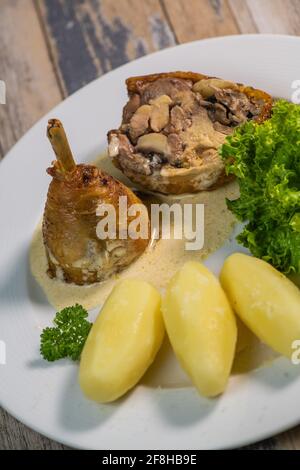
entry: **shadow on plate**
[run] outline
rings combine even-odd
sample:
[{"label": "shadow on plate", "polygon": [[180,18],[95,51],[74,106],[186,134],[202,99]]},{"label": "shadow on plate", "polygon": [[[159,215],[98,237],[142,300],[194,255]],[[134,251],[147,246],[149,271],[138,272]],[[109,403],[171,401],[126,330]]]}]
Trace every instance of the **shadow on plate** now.
[{"label": "shadow on plate", "polygon": [[278,357],[278,358],[256,371],[254,377],[258,381],[262,383],[270,388],[277,389],[282,389],[289,386],[294,382],[300,378],[300,365],[294,365],[286,358],[282,357]]},{"label": "shadow on plate", "polygon": [[59,405],[59,418],[61,426],[68,431],[77,432],[87,431],[98,427],[107,422],[113,415],[120,405],[119,401],[113,404],[101,405],[88,400],[82,394],[78,381],[78,367],[72,367],[71,371],[66,371],[69,375],[65,387],[62,391],[61,397],[61,401]]},{"label": "shadow on plate", "polygon": [[155,404],[159,409],[159,414],[168,422],[175,426],[190,426],[206,418],[215,408],[218,402],[216,399],[206,399],[201,397],[193,386],[190,379],[180,366],[176,358],[166,334],[164,342],[154,362],[141,380],[140,385],[145,387],[154,389],[153,398]]},{"label": "shadow on plate", "polygon": [[70,366],[70,360],[68,359],[62,359],[58,361],[52,362],[47,361],[43,359],[40,355],[39,351],[37,351],[36,354],[36,358],[31,360],[27,362],[26,366],[30,369],[53,369],[53,367],[66,368],[69,364]]},{"label": "shadow on plate", "polygon": [[13,263],[5,267],[6,274],[5,277],[5,281],[0,284],[0,295],[1,303],[11,302],[12,299],[18,302],[24,299],[24,295],[26,274],[26,266],[27,260],[26,255],[26,251],[25,246],[18,254],[17,252]]},{"label": "shadow on plate", "polygon": [[164,341],[154,361],[141,380],[140,384],[151,388],[155,388],[159,387],[164,389],[177,388],[191,387],[192,385],[191,381],[185,372],[184,372],[175,356],[168,338],[166,334]]},{"label": "shadow on plate", "polygon": [[0,296],[1,302],[9,301],[23,302],[28,297],[34,303],[40,305],[47,305],[49,304],[45,295],[42,290],[33,277],[30,270],[29,261],[29,246],[26,244],[16,255],[10,266],[6,267],[6,274],[5,281],[0,286]]},{"label": "shadow on plate", "polygon": [[197,423],[206,419],[215,409],[218,404],[218,399],[207,399],[200,396],[194,387],[186,388],[187,387],[170,390],[161,390],[160,393],[156,393],[152,396],[155,398],[155,403],[159,410],[159,412],[163,419],[174,426],[181,427],[192,426]]}]

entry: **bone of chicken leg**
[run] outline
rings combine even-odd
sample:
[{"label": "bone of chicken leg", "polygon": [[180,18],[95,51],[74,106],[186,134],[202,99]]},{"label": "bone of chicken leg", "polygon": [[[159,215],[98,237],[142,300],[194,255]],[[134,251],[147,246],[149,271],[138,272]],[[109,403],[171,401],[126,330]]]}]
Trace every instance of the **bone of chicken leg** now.
[{"label": "bone of chicken leg", "polygon": [[[64,129],[60,121],[52,118],[48,123],[47,134],[57,158],[47,172],[52,178],[49,188],[43,218],[43,237],[48,263],[48,274],[51,278],[55,278],[81,285],[94,283],[105,279],[127,266],[145,250],[149,240],[141,238],[135,239],[120,237],[121,229],[118,225],[120,196],[126,196],[128,208],[133,204],[141,203],[137,196],[127,187],[95,166],[86,164],[76,164],[73,157]],[[99,239],[96,232],[97,224],[100,219],[96,214],[97,208],[102,204],[113,204],[116,214],[116,231],[106,239]],[[142,217],[146,218],[145,223],[149,224],[148,215],[145,209],[142,213]],[[128,224],[135,217],[128,217]]]}]

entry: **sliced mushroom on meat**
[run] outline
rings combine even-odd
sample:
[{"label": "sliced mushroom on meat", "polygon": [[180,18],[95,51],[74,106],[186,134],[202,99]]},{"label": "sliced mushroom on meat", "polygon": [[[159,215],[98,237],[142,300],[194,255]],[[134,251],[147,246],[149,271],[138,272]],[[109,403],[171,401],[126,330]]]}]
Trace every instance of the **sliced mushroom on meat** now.
[{"label": "sliced mushroom on meat", "polygon": [[137,144],[137,150],[143,152],[147,154],[152,153],[157,153],[163,155],[167,158],[170,152],[170,149],[168,145],[168,141],[167,137],[163,134],[157,133],[149,133],[139,138]]},{"label": "sliced mushroom on meat", "polygon": [[130,120],[129,129],[129,134],[132,141],[132,142],[136,142],[139,136],[143,135],[148,129],[149,125],[149,122],[151,114],[151,106],[149,105],[141,105],[143,106],[139,107],[133,115]]},{"label": "sliced mushroom on meat", "polygon": [[196,92],[200,93],[203,98],[206,99],[211,97],[214,96],[216,88],[217,89],[221,89],[228,88],[233,89],[231,90],[237,89],[237,85],[235,83],[225,80],[215,78],[212,78],[208,79],[204,79],[197,82],[193,85],[193,91]]},{"label": "sliced mushroom on meat", "polygon": [[[208,155],[214,155],[214,165],[220,164],[215,178],[222,174],[222,181],[226,181],[223,162],[218,158],[216,151],[235,127],[249,119],[266,119],[270,113],[273,99],[265,93],[227,80],[211,78],[187,72],[173,72],[166,74],[132,78],[128,80],[129,100],[123,111],[123,120],[119,130],[108,133],[109,147],[109,155],[113,158],[115,163],[129,178],[146,186],[167,192],[168,183],[164,175],[162,186],[159,186],[159,174],[165,175],[167,170],[185,169],[203,167]],[[182,192],[183,188],[204,188],[200,177],[195,176],[195,186],[188,184],[179,188],[177,192]],[[135,174],[149,176],[149,179],[136,177]],[[170,185],[173,191],[175,185]]]},{"label": "sliced mushroom on meat", "polygon": [[150,124],[151,129],[155,132],[159,132],[165,127],[166,127],[169,121],[169,109],[172,102],[171,98],[167,95],[163,95],[153,100],[150,100],[151,109]]}]

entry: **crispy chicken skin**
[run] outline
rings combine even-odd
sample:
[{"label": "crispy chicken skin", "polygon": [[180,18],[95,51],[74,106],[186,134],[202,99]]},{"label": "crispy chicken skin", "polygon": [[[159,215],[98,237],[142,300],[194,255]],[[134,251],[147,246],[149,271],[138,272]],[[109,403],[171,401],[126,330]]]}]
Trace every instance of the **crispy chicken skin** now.
[{"label": "crispy chicken skin", "polygon": [[[106,279],[112,274],[127,266],[144,251],[148,243],[148,239],[120,239],[121,229],[118,225],[119,203],[119,196],[127,196],[127,206],[141,202],[132,191],[116,180],[93,165],[81,164],[76,165],[70,149],[61,123],[56,118],[49,121],[47,133],[57,157],[52,166],[46,171],[53,177],[49,187],[43,220],[43,238],[49,267],[48,273],[51,278],[57,278],[80,285],[90,284]],[[100,240],[97,235],[96,228],[100,219],[95,213],[100,204],[113,204],[117,214],[116,236],[110,239]],[[146,211],[143,215],[148,221],[148,215]],[[128,216],[128,223],[134,218]]]},{"label": "crispy chicken skin", "polygon": [[218,150],[227,136],[233,132],[234,128],[251,118],[259,123],[270,117],[272,106],[272,97],[263,91],[225,80],[190,72],[172,72],[128,78],[126,82],[129,99],[123,110],[122,125],[117,129],[108,132],[108,152],[114,163],[122,172],[134,182],[149,190],[170,194],[177,194],[212,189],[225,183],[230,179],[225,175],[224,165],[218,154]]}]

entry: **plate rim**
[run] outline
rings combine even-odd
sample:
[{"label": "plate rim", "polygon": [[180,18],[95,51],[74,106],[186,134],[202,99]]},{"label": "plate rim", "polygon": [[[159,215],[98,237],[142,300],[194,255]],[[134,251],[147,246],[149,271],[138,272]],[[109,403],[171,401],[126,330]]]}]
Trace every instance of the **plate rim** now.
[{"label": "plate rim", "polygon": [[[283,40],[293,41],[300,44],[300,37],[291,35],[280,34],[247,34],[243,35],[238,34],[232,35],[209,38],[202,39],[172,46],[161,50],[156,51],[134,60],[126,63],[98,77],[87,84],[70,95],[55,106],[30,127],[25,133],[10,149],[0,163],[0,179],[3,169],[8,165],[12,165],[12,154],[22,145],[23,139],[30,135],[36,127],[38,127],[48,114],[55,112],[59,108],[63,106],[76,95],[82,92],[83,89],[86,89],[94,83],[102,79],[108,75],[133,63],[140,62],[147,58],[167,53],[171,50],[180,48],[182,49],[187,48],[192,44],[228,41],[227,40],[239,42],[251,39],[257,40],[258,39],[263,41],[266,38],[271,38],[279,42]],[[46,432],[38,426],[36,426],[27,420],[22,418],[9,407],[4,406],[1,400],[1,407],[18,421],[34,431],[54,441],[76,449],[87,449],[86,446],[75,445],[70,439],[57,438],[53,432]],[[293,423],[290,419],[288,424],[284,424],[275,428],[269,432],[261,432],[257,431],[255,440],[252,438],[242,440],[237,444],[233,446],[217,447],[215,448],[229,449],[248,445],[285,431],[298,424],[300,419],[296,417]]]}]

